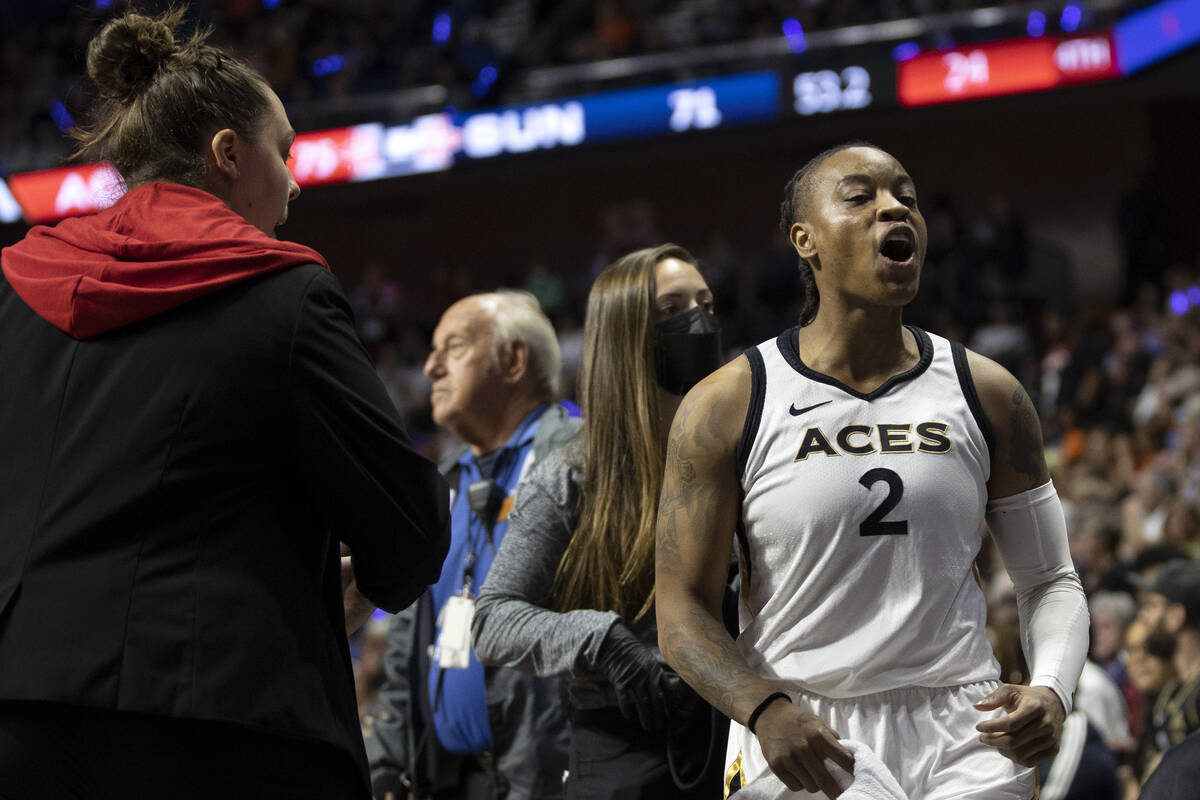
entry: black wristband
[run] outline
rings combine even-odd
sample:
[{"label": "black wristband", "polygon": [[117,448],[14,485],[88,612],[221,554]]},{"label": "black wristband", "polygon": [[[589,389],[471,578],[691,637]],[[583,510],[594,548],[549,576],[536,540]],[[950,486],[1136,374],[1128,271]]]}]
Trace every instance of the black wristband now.
[{"label": "black wristband", "polygon": [[790,702],[790,698],[785,692],[776,692],[769,695],[762,701],[758,705],[749,716],[747,727],[752,734],[756,733],[755,728],[758,718],[766,709],[773,702],[778,699],[784,699]]}]

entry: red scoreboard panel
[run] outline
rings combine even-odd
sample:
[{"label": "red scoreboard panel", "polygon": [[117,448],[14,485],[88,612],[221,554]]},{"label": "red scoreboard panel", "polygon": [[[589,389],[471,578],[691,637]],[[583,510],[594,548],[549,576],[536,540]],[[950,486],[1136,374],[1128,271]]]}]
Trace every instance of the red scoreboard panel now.
[{"label": "red scoreboard panel", "polygon": [[923,53],[897,65],[897,95],[902,106],[911,107],[1047,90],[1065,85],[1109,80],[1119,77],[1110,36],[1104,33],[1068,38],[1029,38],[964,47],[946,51]]},{"label": "red scoreboard panel", "polygon": [[[71,216],[96,212],[113,204],[125,191],[120,177],[106,161],[11,175],[8,179],[9,188],[29,224],[50,223]],[[293,158],[288,163],[300,186],[305,187],[377,177],[384,167],[379,145],[383,135],[383,126],[377,123],[298,134],[292,148]]]},{"label": "red scoreboard panel", "polygon": [[381,177],[386,167],[382,154],[384,127],[381,123],[360,125],[298,134],[291,148],[292,158],[288,163],[299,185],[305,187],[339,183]]},{"label": "red scoreboard panel", "polygon": [[90,163],[8,176],[8,183],[13,196],[21,207],[29,224],[54,222],[65,217],[94,212],[111,205],[124,191],[119,177],[108,163]]}]

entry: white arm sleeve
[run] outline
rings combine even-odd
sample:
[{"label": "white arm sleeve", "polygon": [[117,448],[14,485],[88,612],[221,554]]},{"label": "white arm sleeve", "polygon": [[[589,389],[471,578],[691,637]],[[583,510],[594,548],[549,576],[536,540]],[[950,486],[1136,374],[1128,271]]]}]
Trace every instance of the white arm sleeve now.
[{"label": "white arm sleeve", "polygon": [[1014,586],[1017,601],[1023,650],[1030,670],[1030,686],[1046,686],[1055,692],[1067,713],[1071,712],[1073,694],[1087,655],[1090,623],[1085,596],[1069,552],[1064,511],[1051,481],[1033,490],[988,502],[986,520]]}]

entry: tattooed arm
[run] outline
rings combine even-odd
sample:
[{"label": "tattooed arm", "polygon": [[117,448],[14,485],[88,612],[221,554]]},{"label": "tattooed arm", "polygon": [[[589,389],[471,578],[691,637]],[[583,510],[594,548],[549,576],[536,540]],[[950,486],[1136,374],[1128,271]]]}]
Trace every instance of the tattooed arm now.
[{"label": "tattooed arm", "polygon": [[1051,480],[1045,463],[1041,425],[1033,403],[1020,383],[1005,369],[993,361],[968,350],[968,363],[985,413],[994,431],[995,449],[991,456],[991,475],[988,482],[989,499],[1005,497],[1033,489]]},{"label": "tattooed arm", "polygon": [[[734,529],[740,513],[740,490],[734,455],[749,405],[751,381],[748,362],[740,357],[704,380],[684,398],[671,428],[657,527],[656,570],[656,603],[660,650],[668,662],[695,690],[720,711],[745,726],[757,705],[779,688],[749,667],[722,623],[722,602]],[[768,765],[791,790],[824,791],[832,798],[840,792],[823,761],[827,757],[852,770],[853,756],[837,742],[838,736],[816,717],[780,699],[770,704],[760,715],[755,728]]]},{"label": "tattooed arm", "polygon": [[734,465],[734,450],[749,403],[750,380],[748,363],[740,359],[706,379],[688,394],[677,411],[671,428],[657,525],[656,570],[656,602],[660,648],[665,658],[700,694],[723,713],[742,722],[774,688],[747,667],[722,622],[722,603],[740,500]]},{"label": "tattooed arm", "polygon": [[979,723],[982,741],[1021,765],[1031,766],[1056,753],[1062,724],[1087,653],[1089,623],[1085,598],[1070,557],[1064,514],[1045,464],[1040,422],[1030,398],[1014,377],[996,363],[972,353],[967,358],[982,404],[995,434],[989,482],[988,525],[1013,583],[1017,599],[1023,647],[1031,673],[1030,686],[1003,685],[976,706],[983,711],[1004,708],[1009,714]]}]

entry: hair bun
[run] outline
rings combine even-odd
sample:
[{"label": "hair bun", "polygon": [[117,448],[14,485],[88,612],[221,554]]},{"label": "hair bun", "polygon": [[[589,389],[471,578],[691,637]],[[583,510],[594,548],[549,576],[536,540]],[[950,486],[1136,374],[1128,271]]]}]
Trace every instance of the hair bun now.
[{"label": "hair bun", "polygon": [[174,36],[184,14],[181,8],[157,17],[151,17],[131,12],[110,21],[93,37],[87,51],[87,72],[103,96],[127,105],[151,83],[160,70],[169,65],[181,50]]}]

